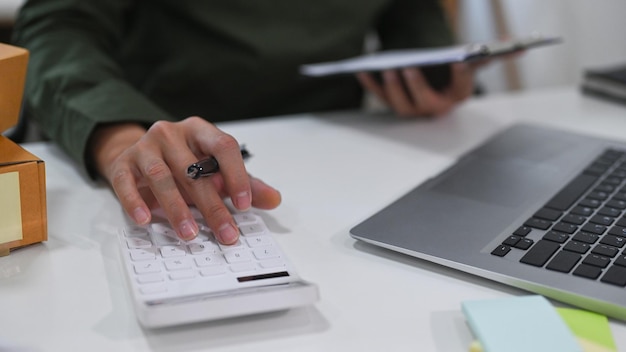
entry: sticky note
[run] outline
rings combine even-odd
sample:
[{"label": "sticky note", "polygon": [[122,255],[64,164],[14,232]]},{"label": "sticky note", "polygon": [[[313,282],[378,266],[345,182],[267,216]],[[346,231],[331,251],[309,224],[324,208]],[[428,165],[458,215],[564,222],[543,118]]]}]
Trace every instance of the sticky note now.
[{"label": "sticky note", "polygon": [[548,300],[540,295],[527,296],[462,302],[462,309],[470,328],[479,341],[484,352],[530,352],[583,352],[574,335]]},{"label": "sticky note", "polygon": [[23,239],[21,211],[19,172],[9,172],[0,175],[0,244]]},{"label": "sticky note", "polygon": [[617,352],[617,348],[606,316],[592,312],[578,309],[564,308],[557,308],[555,309],[576,337],[584,352]]}]

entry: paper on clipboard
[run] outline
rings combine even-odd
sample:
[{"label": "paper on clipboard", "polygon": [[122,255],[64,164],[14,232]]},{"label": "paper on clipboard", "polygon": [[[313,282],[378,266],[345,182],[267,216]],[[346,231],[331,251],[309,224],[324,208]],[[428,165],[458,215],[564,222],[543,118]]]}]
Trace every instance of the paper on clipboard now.
[{"label": "paper on clipboard", "polygon": [[437,48],[406,49],[380,52],[351,58],[339,61],[310,64],[301,66],[301,74],[314,77],[359,72],[378,71],[408,67],[430,66],[458,62],[464,62],[496,56],[544,45],[555,44],[561,42],[561,37],[548,37],[535,35],[527,38],[512,40],[468,44]]}]

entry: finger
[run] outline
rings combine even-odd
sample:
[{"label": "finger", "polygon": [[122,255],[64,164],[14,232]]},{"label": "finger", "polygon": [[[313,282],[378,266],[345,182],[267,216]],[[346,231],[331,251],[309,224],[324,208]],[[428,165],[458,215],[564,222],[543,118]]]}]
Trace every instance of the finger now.
[{"label": "finger", "polygon": [[365,89],[373,94],[386,104],[389,105],[389,102],[383,88],[375,78],[372,74],[361,72],[356,74],[357,79],[360,83]]},{"label": "finger", "polygon": [[[401,77],[397,71],[393,70],[388,70],[383,72],[383,76],[385,93],[388,98],[390,107],[400,116],[413,116],[416,112],[416,107],[420,102],[412,100],[409,96]],[[412,94],[412,98],[419,98],[418,94]]]},{"label": "finger", "polygon": [[268,185],[261,180],[257,178],[251,176],[251,181],[252,191],[254,196],[252,202],[253,206],[260,209],[273,209],[279,206],[282,200],[280,192],[274,188]]},{"label": "finger", "polygon": [[131,170],[128,162],[123,159],[116,163],[116,165],[111,172],[112,174],[108,178],[115,193],[119,200],[121,205],[127,214],[139,225],[145,225],[151,221],[151,213],[148,206],[139,191],[135,176]]},{"label": "finger", "polygon": [[450,88],[450,95],[456,102],[461,101],[465,99],[471,95],[474,89],[474,71],[471,66],[464,63],[457,63],[452,65],[452,76]]},{"label": "finger", "polygon": [[[206,148],[197,140],[192,139],[196,132],[200,134],[204,140],[211,141],[224,134],[211,124],[199,118],[188,118],[179,123],[183,127],[180,135],[176,134],[172,135],[165,133],[168,137],[162,139],[164,155],[168,165],[172,168],[171,172],[177,184],[202,214],[208,225],[215,234],[219,242],[226,244],[235,243],[240,236],[233,219],[220,194],[220,190],[224,188],[223,184],[216,184],[211,177],[203,177],[194,180],[187,176],[187,167],[193,163],[197,162],[198,157],[191,149]],[[212,154],[206,149],[195,151],[201,157]],[[224,177],[226,167],[220,164],[220,180]],[[241,159],[241,154],[241,152],[233,154]],[[190,149],[190,144],[195,146]],[[246,183],[248,182],[246,175]]]},{"label": "finger", "polygon": [[239,210],[248,210],[251,205],[252,195],[248,176],[241,153],[240,147],[237,141],[231,136],[220,131],[215,137],[207,141],[206,146],[209,150],[213,151],[212,154],[217,160],[220,167],[220,172],[224,181],[224,186],[235,207]]},{"label": "finger", "polygon": [[[261,209],[274,209],[280,205],[282,198],[280,192],[263,181],[250,175],[250,183],[253,197],[252,200],[252,206]],[[223,181],[220,174],[216,174],[210,178],[214,184],[219,184]],[[221,196],[224,197],[228,194],[222,191]],[[220,190],[219,186],[216,187]]]},{"label": "finger", "polygon": [[431,88],[420,70],[416,68],[406,68],[401,72],[406,83],[407,89],[411,95],[411,97],[416,103],[416,114],[435,115],[440,115],[444,114],[450,110],[454,103],[448,94],[438,92]]},{"label": "finger", "polygon": [[176,165],[171,158],[166,158],[163,151],[181,150],[185,140],[179,138],[173,123],[160,121],[151,126],[147,133],[146,138],[137,144],[137,156],[135,161],[148,186],[157,200],[179,237],[185,240],[190,240],[196,237],[199,229],[197,224],[179,189],[178,184],[170,167]]}]

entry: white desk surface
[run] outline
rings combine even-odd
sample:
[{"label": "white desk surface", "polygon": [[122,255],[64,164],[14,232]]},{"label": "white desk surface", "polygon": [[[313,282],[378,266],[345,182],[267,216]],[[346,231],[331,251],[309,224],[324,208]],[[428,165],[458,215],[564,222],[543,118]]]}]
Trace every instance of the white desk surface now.
[{"label": "white desk surface", "polygon": [[[0,260],[0,345],[8,343],[39,351],[429,351],[444,352],[467,351],[471,337],[460,310],[461,301],[528,294],[521,291],[412,258],[358,243],[349,236],[349,228],[453,162],[459,155],[518,119],[626,140],[626,107],[582,97],[574,87],[480,98],[467,102],[449,116],[427,120],[405,120],[380,114],[344,113],[273,118],[219,125],[248,146],[254,156],[247,165],[250,172],[281,190],[284,200],[280,208],[262,214],[303,277],[320,285],[321,301],[313,306],[278,313],[151,331],[137,325],[118,265],[115,231],[127,222],[113,194],[105,186],[87,181],[56,147],[41,142],[24,146],[46,161],[48,205],[49,241],[13,252]],[[619,349],[626,352],[626,323],[610,321]],[[512,327],[512,335],[523,332],[523,327]]]}]

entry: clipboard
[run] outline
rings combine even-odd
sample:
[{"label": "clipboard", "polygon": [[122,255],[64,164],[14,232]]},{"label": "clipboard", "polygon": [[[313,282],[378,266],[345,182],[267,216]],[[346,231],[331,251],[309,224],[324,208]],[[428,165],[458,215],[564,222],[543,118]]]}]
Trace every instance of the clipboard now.
[{"label": "clipboard", "polygon": [[532,35],[525,38],[495,41],[483,43],[475,43],[444,47],[394,50],[378,52],[337,61],[308,64],[300,66],[300,73],[305,76],[315,77],[362,72],[375,72],[392,69],[415,67],[439,66],[459,62],[470,62],[504,55],[532,48],[560,43],[562,39],[557,36]]}]

